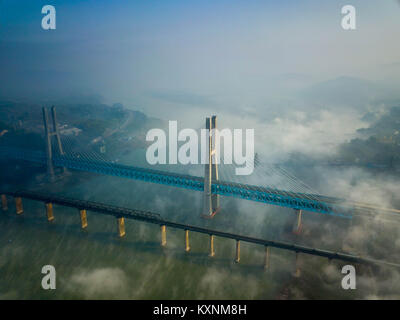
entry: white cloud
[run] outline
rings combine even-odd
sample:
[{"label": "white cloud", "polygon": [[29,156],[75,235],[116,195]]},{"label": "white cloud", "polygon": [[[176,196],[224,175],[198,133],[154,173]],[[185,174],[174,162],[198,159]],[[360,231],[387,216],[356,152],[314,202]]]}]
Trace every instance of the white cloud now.
[{"label": "white cloud", "polygon": [[124,271],[118,268],[98,268],[91,270],[81,270],[72,275],[68,283],[69,290],[78,295],[86,299],[96,299],[100,298],[117,299],[125,296],[129,287],[127,276]]}]

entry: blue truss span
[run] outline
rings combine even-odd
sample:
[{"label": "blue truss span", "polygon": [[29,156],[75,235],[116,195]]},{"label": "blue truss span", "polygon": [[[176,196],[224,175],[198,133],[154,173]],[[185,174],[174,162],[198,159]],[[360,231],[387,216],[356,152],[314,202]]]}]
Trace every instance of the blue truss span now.
[{"label": "blue truss span", "polygon": [[[223,181],[216,181],[212,183],[212,193],[228,196],[301,210],[309,211],[347,218],[351,218],[354,208],[346,204],[345,200],[316,195],[290,192],[281,190]],[[200,191],[204,191],[204,179],[200,177],[138,167],[122,165],[103,161],[87,160],[65,156],[55,156],[52,163],[56,166],[81,171],[90,172],[156,183],[171,186]],[[33,162],[46,165],[46,156],[44,152],[36,151],[30,151],[16,148],[0,147],[0,158],[8,158]]]}]

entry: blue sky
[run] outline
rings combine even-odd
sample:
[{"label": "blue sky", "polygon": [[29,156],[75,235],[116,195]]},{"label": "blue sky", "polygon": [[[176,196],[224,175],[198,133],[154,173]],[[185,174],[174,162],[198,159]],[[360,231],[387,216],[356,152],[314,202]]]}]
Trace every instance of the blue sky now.
[{"label": "blue sky", "polygon": [[[50,93],[62,95],[74,92],[85,92],[101,94],[109,101],[121,101],[127,103],[145,103],[146,97],[179,93],[201,96],[236,96],[239,90],[246,96],[262,99],[267,87],[272,88],[270,94],[285,90],[296,79],[300,85],[315,81],[321,81],[345,75],[369,79],[398,80],[400,56],[400,6],[396,0],[378,1],[373,0],[343,1],[288,0],[278,1],[93,1],[43,1],[1,0],[0,5],[0,63],[2,88],[0,94],[4,96],[44,95]],[[357,31],[345,31],[340,28],[341,6],[352,3],[357,9]],[[50,31],[41,30],[41,7],[47,4],[54,5],[57,11],[57,29]]]}]

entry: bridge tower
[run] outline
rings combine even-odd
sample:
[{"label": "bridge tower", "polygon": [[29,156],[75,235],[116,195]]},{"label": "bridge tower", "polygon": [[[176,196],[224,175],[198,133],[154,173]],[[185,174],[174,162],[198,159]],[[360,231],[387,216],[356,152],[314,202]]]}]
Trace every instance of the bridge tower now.
[{"label": "bridge tower", "polygon": [[216,159],[216,146],[217,142],[215,129],[217,128],[217,118],[215,115],[210,118],[208,116],[206,119],[207,141],[207,152],[208,160],[205,165],[204,186],[204,195],[203,212],[203,216],[207,218],[212,218],[219,210],[219,195],[215,194],[212,194],[212,182],[218,181],[218,165]]},{"label": "bridge tower", "polygon": [[[52,125],[53,129],[52,131],[49,124],[48,109],[45,107],[42,108],[45,133],[47,165],[47,171],[49,176],[51,180],[54,180],[54,172],[52,142],[52,136],[56,136],[58,150],[60,155],[64,155],[64,151],[62,145],[59,132],[56,116],[56,110],[54,106],[52,106],[51,109]],[[66,168],[63,168],[63,172],[66,173]]]}]

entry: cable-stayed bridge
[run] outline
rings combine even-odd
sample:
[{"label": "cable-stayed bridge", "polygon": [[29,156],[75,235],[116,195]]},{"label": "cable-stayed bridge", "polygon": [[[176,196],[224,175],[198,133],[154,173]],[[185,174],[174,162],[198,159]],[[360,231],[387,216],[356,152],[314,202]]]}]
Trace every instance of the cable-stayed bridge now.
[{"label": "cable-stayed bridge", "polygon": [[[220,180],[212,182],[212,193],[227,196],[231,196],[248,200],[261,202],[301,210],[311,211],[339,216],[348,218],[351,217],[351,212],[347,206],[341,200],[327,197],[291,192],[275,189],[243,184]],[[75,170],[97,173],[166,185],[199,191],[204,191],[204,178],[200,177],[138,167],[122,165],[104,161],[94,160],[87,160],[79,158],[73,158],[65,155],[53,157],[53,162],[55,166]],[[1,157],[38,163],[46,165],[46,153],[38,151],[30,151],[14,148],[4,148],[3,146],[0,150]]]},{"label": "cable-stayed bridge", "polygon": [[[310,211],[347,218],[351,218],[354,213],[358,211],[380,210],[396,212],[398,210],[379,208],[367,204],[350,202],[342,199],[313,194],[301,193],[270,188],[227,181],[218,180],[211,183],[211,189],[213,194],[228,196],[275,205],[292,208],[298,210]],[[53,166],[76,170],[102,174],[132,179],[199,191],[204,191],[204,178],[201,177],[139,167],[124,165],[102,160],[70,156],[66,154],[62,155],[53,156]],[[9,159],[22,160],[39,164],[46,165],[47,160],[45,152],[9,147],[0,147],[0,157]]]}]

